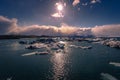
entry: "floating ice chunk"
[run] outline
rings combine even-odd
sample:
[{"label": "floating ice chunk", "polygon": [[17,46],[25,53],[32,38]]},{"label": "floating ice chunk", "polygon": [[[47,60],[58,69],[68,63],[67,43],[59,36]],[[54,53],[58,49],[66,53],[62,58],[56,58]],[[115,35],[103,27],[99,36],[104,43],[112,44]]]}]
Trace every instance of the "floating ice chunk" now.
[{"label": "floating ice chunk", "polygon": [[111,75],[107,73],[101,73],[102,79],[105,80],[118,80],[118,79]]},{"label": "floating ice chunk", "polygon": [[30,52],[32,53],[28,53],[21,55],[24,56],[28,56],[33,55],[37,52]]},{"label": "floating ice chunk", "polygon": [[118,67],[120,67],[120,63],[112,62],[108,63],[110,64]]},{"label": "floating ice chunk", "polygon": [[70,47],[75,47],[76,48],[78,46],[74,45],[70,45]]},{"label": "floating ice chunk", "polygon": [[6,79],[8,80],[12,80],[12,77],[8,78]]},{"label": "floating ice chunk", "polygon": [[91,49],[93,47],[91,46],[82,46],[70,45],[70,47],[78,48],[83,49]]},{"label": "floating ice chunk", "polygon": [[61,49],[59,49],[54,52],[56,53],[65,53],[65,51]]},{"label": "floating ice chunk", "polygon": [[38,49],[47,48],[47,45],[43,44],[41,44],[35,43],[35,44],[27,46],[26,49]]},{"label": "floating ice chunk", "polygon": [[110,40],[106,40],[101,42],[101,44],[111,47],[120,49],[120,41],[111,40],[110,38]]},{"label": "floating ice chunk", "polygon": [[66,44],[66,42],[62,41],[60,41],[57,43]]},{"label": "floating ice chunk", "polygon": [[78,48],[85,49],[91,49],[93,47],[91,46],[78,46]]},{"label": "floating ice chunk", "polygon": [[50,53],[46,51],[41,52],[35,51],[36,52],[27,53],[22,55],[22,56],[26,56],[35,55],[46,55]]},{"label": "floating ice chunk", "polygon": [[42,52],[36,52],[35,55],[45,55],[50,54],[46,51]]}]

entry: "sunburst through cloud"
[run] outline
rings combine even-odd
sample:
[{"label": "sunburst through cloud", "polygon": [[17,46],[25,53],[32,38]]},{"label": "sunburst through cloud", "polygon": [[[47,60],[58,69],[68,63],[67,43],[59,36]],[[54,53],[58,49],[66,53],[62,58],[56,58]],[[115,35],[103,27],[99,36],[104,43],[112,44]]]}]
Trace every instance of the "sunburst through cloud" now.
[{"label": "sunburst through cloud", "polygon": [[56,10],[58,12],[56,12],[50,16],[58,18],[60,18],[64,17],[63,11],[64,13],[64,7],[66,6],[65,3],[59,2],[55,4]]}]

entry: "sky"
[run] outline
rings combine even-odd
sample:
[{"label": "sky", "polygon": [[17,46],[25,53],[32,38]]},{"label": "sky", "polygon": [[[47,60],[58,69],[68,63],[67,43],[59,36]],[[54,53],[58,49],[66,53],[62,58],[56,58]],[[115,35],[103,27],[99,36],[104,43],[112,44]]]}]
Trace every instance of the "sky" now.
[{"label": "sky", "polygon": [[[67,24],[73,25],[80,26],[90,27],[98,25],[115,24],[119,24],[120,22],[120,4],[119,6],[120,0],[99,0],[99,1],[95,3],[91,3],[92,0],[80,0],[80,3],[79,3],[75,6],[72,5],[73,0],[64,0],[65,4],[66,2],[66,7],[64,8],[65,14],[64,18],[60,19],[62,20],[56,19],[52,17],[51,16],[52,13],[55,12],[55,3],[61,1],[59,0],[0,0],[0,15],[5,16],[9,18],[17,18],[19,20],[19,24],[23,25],[36,24],[53,25],[58,25],[62,22],[66,23]],[[83,4],[87,4],[88,5],[83,5]],[[79,9],[81,10],[78,10]]]},{"label": "sky", "polygon": [[[70,31],[71,33],[73,29],[70,28],[73,27],[80,29],[76,31],[82,30],[81,29],[81,28],[89,33],[88,29],[92,31],[93,29],[94,27],[94,30],[99,27],[102,27],[98,29],[100,29],[104,27],[105,28],[111,27],[111,26],[115,28],[119,31],[120,29],[118,25],[120,25],[120,4],[119,6],[120,0],[0,0],[0,29],[1,27],[0,33],[6,33],[11,32],[11,30],[9,29],[13,29],[12,31],[13,31],[12,33],[24,31],[26,27],[30,29],[31,27],[30,26],[39,26],[39,28],[43,27],[44,25],[44,28],[49,27],[50,29],[54,27],[54,29],[57,28],[57,34],[61,34],[61,32],[65,32],[59,28],[61,27],[62,28],[67,26],[67,27],[69,26],[71,31]],[[120,36],[120,33],[115,31],[111,30],[114,34],[110,34],[110,35],[114,35],[117,34],[117,36]],[[62,9],[59,9],[58,10],[58,6],[61,8],[62,5]],[[24,30],[19,29],[22,27]],[[32,28],[34,33],[33,28],[35,28],[37,27],[34,27]],[[66,34],[67,32],[69,30],[66,30]],[[15,28],[16,26],[17,28],[16,30]],[[102,31],[105,30],[103,29],[102,29]],[[92,32],[93,33],[97,31]],[[77,35],[79,33],[78,31]],[[26,33],[28,32],[23,32]],[[4,28],[5,26],[5,30]],[[9,27],[13,27],[11,28]],[[91,27],[92,29],[90,29]],[[38,34],[37,32],[36,34]],[[107,33],[106,35],[108,35]],[[87,29],[84,29],[85,28]],[[13,28],[14,27],[14,29]]]}]

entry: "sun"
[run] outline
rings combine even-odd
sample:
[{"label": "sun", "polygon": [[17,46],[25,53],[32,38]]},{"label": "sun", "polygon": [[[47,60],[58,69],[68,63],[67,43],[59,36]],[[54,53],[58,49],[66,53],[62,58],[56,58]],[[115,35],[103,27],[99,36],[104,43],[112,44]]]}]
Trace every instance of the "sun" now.
[{"label": "sun", "polygon": [[58,18],[63,18],[64,16],[63,12],[64,14],[64,10],[63,10],[65,6],[66,5],[61,2],[59,2],[55,4],[56,12],[50,16]]},{"label": "sun", "polygon": [[63,7],[60,3],[57,7],[58,10],[61,11],[63,10]]},{"label": "sun", "polygon": [[56,6],[58,11],[62,11],[63,9],[63,5],[60,3],[56,3]]}]

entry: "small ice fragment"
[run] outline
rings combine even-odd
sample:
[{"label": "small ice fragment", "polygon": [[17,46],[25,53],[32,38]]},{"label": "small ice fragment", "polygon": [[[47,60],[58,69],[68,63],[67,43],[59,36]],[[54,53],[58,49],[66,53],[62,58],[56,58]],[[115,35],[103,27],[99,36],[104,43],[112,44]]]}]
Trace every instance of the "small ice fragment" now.
[{"label": "small ice fragment", "polygon": [[111,75],[107,73],[101,73],[102,79],[105,80],[118,80],[118,79]]}]

